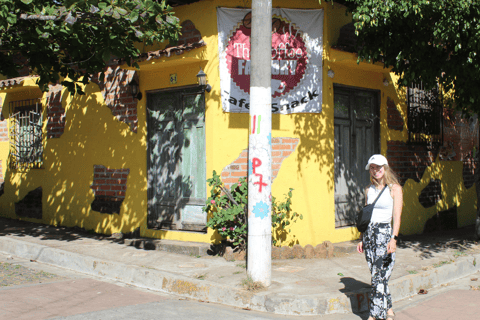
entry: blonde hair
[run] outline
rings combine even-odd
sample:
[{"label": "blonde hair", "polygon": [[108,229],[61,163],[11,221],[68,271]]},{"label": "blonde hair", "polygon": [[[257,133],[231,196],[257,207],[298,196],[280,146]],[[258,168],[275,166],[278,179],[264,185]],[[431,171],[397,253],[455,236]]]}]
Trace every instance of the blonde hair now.
[{"label": "blonde hair", "polygon": [[[383,177],[385,184],[391,187],[396,184],[400,186],[400,185],[397,174],[387,165],[384,165],[385,172]],[[375,186],[379,185],[379,183],[370,173],[370,177],[371,185]]]}]

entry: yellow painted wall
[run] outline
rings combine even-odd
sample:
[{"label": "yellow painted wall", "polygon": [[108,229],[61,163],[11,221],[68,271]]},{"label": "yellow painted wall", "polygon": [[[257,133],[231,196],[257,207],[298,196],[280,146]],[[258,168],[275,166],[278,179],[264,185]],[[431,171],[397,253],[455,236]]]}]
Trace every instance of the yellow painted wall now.
[{"label": "yellow painted wall", "polygon": [[[0,142],[0,159],[2,162],[2,175],[4,178],[6,173],[7,167],[7,163],[6,159],[8,158],[9,146],[8,140],[4,142]],[[6,98],[6,94],[1,92],[0,93],[0,105],[3,105],[2,113],[1,114],[6,116],[7,112],[8,113],[6,109],[8,105],[4,103]]]},{"label": "yellow painted wall", "polygon": [[[126,124],[117,121],[105,104],[97,84],[89,84],[86,89],[87,95],[73,97],[64,91],[61,104],[66,108],[66,132],[58,139],[45,139],[44,169],[21,173],[7,172],[8,143],[0,142],[0,158],[3,162],[5,181],[5,194],[0,197],[0,216],[15,218],[14,203],[24,197],[26,193],[39,186],[43,188],[43,223],[76,226],[102,233],[127,232],[140,228],[141,236],[187,241],[210,242],[218,239],[211,230],[206,233],[149,230],[146,226],[147,211],[146,152],[146,91],[197,84],[196,75],[201,67],[207,74],[212,91],[206,94],[206,121],[207,179],[211,176],[213,170],[220,172],[233,161],[248,147],[248,114],[226,113],[222,111],[220,97],[216,7],[251,7],[251,1],[204,0],[198,3],[174,8],[181,21],[191,20],[202,35],[207,46],[178,55],[140,63],[140,87],[144,98],[137,103],[138,133],[132,133]],[[338,4],[324,3],[321,7],[317,0],[273,1],[273,7],[312,9],[324,8],[323,112],[318,114],[273,115],[272,137],[290,137],[300,139],[294,153],[284,160],[280,171],[272,186],[272,194],[281,200],[289,188],[293,188],[293,210],[303,215],[303,219],[291,226],[292,232],[285,243],[291,240],[302,245],[310,244],[315,245],[327,240],[334,242],[353,240],[359,236],[354,227],[335,228],[334,195],[334,135],[333,84],[378,90],[381,97],[381,152],[386,155],[387,140],[407,141],[407,131],[400,132],[387,129],[386,97],[394,99],[402,114],[406,114],[405,98],[394,86],[395,78],[381,65],[357,64],[355,55],[329,48],[337,42],[340,27],[350,21],[344,8]],[[426,172],[419,184],[409,179],[405,185],[405,206],[401,232],[405,234],[421,232],[420,226],[437,211],[458,205],[459,225],[473,224],[476,203],[475,188],[465,189],[461,177],[461,162],[444,162],[437,160]],[[94,194],[90,187],[93,181],[93,165],[102,165],[116,169],[129,168],[126,196],[119,214],[101,214],[90,209]],[[418,196],[431,178],[442,179],[443,200],[432,208],[424,209],[418,202]],[[24,85],[16,88],[0,91],[0,96],[4,102],[3,115],[8,119],[8,101],[18,100],[20,96],[41,96],[37,88]],[[170,74],[177,74],[177,84],[169,84]],[[333,79],[327,76],[328,69],[334,71]],[[163,44],[148,49],[155,50],[165,48]],[[384,80],[390,83],[384,86]]]},{"label": "yellow painted wall", "polygon": [[[468,189],[465,188],[462,177],[462,162],[458,161],[442,161],[437,158],[436,161],[426,170],[420,182],[416,182],[410,178],[404,185],[404,191],[406,196],[403,216],[402,221],[402,233],[411,234],[422,233],[425,222],[439,211],[443,211],[457,206],[458,227],[461,227],[474,224],[476,216],[476,191],[475,186]],[[436,205],[426,209],[418,202],[418,198],[423,188],[427,186],[431,179],[436,179],[441,180],[442,194],[442,198]]]}]

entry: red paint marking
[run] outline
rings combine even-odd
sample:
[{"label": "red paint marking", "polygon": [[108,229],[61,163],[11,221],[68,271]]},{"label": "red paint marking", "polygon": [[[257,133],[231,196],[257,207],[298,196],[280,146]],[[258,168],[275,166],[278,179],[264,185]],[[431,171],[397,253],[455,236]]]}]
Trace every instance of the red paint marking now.
[{"label": "red paint marking", "polygon": [[361,305],[363,301],[365,298],[364,294],[357,294],[358,308],[359,312],[361,309]]},{"label": "red paint marking", "polygon": [[362,293],[360,293],[356,295],[358,303],[358,311],[359,311],[363,310],[361,308],[363,302],[365,301],[366,305],[367,310],[368,309],[370,304],[370,299],[368,294]]},{"label": "red paint marking", "polygon": [[256,174],[256,168],[260,166],[261,166],[262,163],[260,159],[258,158],[253,158],[252,161],[252,170],[253,174]]},{"label": "red paint marking", "polygon": [[261,174],[255,174],[256,177],[257,175],[260,179],[259,178],[259,182],[255,182],[252,184],[257,185],[259,185],[259,192],[262,192],[262,188],[263,186],[267,186],[268,184],[263,182],[263,175]]},{"label": "red paint marking", "polygon": [[252,126],[253,126],[252,130],[252,134],[256,133],[255,132],[256,119],[256,115],[254,115],[253,118],[253,122]]}]

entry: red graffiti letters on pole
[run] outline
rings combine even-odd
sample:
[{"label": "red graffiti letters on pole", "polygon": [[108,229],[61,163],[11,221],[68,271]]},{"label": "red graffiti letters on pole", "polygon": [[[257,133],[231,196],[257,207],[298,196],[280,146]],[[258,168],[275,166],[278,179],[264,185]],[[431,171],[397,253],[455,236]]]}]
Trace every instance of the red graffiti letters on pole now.
[{"label": "red graffiti letters on pole", "polygon": [[256,174],[256,168],[260,166],[261,166],[262,163],[260,159],[256,158],[253,158],[252,161],[252,168],[253,174]]},{"label": "red graffiti letters on pole", "polygon": [[259,185],[259,192],[262,192],[262,186],[267,186],[267,183],[264,183],[263,180],[263,175],[261,174],[256,174],[254,175],[259,177],[259,181],[257,182],[252,183],[255,185]]},{"label": "red graffiti letters on pole", "polygon": [[257,177],[259,177],[259,181],[252,184],[260,186],[259,187],[259,192],[262,192],[262,188],[263,186],[267,186],[267,183],[264,183],[263,180],[263,175],[261,174],[257,174],[256,172],[256,168],[258,168],[262,163],[260,159],[258,158],[253,158],[252,161],[252,173]]}]

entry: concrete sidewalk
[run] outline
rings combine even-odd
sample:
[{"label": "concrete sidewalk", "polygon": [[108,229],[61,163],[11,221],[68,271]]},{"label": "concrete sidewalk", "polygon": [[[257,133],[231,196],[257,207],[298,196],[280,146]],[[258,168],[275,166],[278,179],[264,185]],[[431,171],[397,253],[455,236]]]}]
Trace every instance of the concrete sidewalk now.
[{"label": "concrete sidewalk", "polygon": [[[267,288],[250,291],[244,285],[247,275],[244,261],[227,261],[221,257],[207,255],[208,244],[184,243],[174,241],[141,239],[124,241],[100,235],[93,235],[74,228],[58,227],[0,218],[0,251],[12,255],[126,283],[141,287],[195,299],[255,310],[288,315],[317,315],[337,313],[360,313],[366,311],[370,280],[369,272],[364,256],[355,252],[355,243],[346,243],[335,245],[335,257],[330,259],[302,259],[272,260],[272,285]],[[418,293],[421,288],[425,290],[446,283],[480,270],[480,244],[472,240],[473,227],[433,234],[404,238],[397,251],[397,262],[389,285],[395,302]],[[137,249],[132,244],[140,244],[147,248],[152,247],[158,250]]]}]

